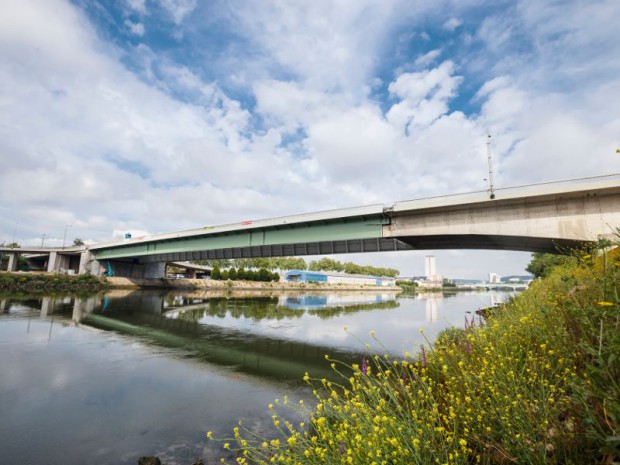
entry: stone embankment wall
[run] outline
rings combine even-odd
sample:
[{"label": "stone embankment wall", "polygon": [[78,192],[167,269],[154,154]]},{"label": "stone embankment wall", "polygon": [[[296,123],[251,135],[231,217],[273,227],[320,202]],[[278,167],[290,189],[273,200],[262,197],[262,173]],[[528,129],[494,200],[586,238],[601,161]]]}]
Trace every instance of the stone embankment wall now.
[{"label": "stone embankment wall", "polygon": [[316,290],[342,291],[361,290],[391,292],[400,292],[402,289],[397,286],[380,286],[358,285],[315,283],[266,282],[244,281],[235,280],[221,281],[205,279],[134,279],[118,277],[106,278],[112,288],[159,288],[182,289],[202,289],[249,290],[253,289],[262,290],[295,290],[299,291]]}]

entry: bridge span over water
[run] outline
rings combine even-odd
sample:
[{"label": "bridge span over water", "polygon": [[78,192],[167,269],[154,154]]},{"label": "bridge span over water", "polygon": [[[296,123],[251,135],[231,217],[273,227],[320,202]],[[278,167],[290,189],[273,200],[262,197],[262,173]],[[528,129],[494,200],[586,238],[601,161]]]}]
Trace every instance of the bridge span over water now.
[{"label": "bridge span over water", "polygon": [[614,229],[620,226],[620,178],[616,176],[592,182],[573,184],[550,183],[526,187],[497,189],[492,199],[486,191],[397,202],[387,206],[381,204],[207,227],[67,249],[12,249],[0,248],[0,252],[10,253],[9,269],[14,266],[16,254],[29,252],[49,255],[48,272],[59,268],[59,263],[80,263],[75,271],[101,274],[109,261],[117,276],[156,278],[164,276],[166,263],[193,260],[315,255],[368,252],[433,249],[487,249],[544,252],[557,252],[559,248],[570,248],[613,236]]}]

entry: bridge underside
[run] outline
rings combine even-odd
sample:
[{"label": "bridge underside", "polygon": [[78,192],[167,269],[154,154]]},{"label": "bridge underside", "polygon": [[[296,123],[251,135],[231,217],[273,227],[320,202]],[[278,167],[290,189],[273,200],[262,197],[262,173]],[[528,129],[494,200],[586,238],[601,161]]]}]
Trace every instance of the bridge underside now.
[{"label": "bridge underside", "polygon": [[227,259],[250,258],[296,256],[375,252],[412,250],[410,246],[395,238],[371,238],[369,239],[361,239],[328,241],[252,246],[227,248],[208,250],[166,253],[143,256],[128,259],[112,260],[121,262],[148,263],[171,262],[216,259]]},{"label": "bridge underside", "polygon": [[410,249],[419,250],[471,249],[480,250],[505,250],[531,252],[556,253],[568,253],[573,250],[581,248],[589,242],[583,241],[561,239],[515,236],[488,235],[478,234],[464,234],[462,235],[441,235],[398,237],[400,241],[410,246]]},{"label": "bridge underside", "polygon": [[582,246],[588,242],[582,241],[509,236],[465,234],[461,235],[407,236],[395,238],[378,238],[267,245],[226,248],[209,250],[162,253],[143,256],[103,259],[104,263],[109,261],[116,276],[135,278],[162,278],[165,273],[165,263],[182,262],[198,260],[272,257],[317,255],[418,250],[463,249],[524,251],[532,252],[568,253]]}]

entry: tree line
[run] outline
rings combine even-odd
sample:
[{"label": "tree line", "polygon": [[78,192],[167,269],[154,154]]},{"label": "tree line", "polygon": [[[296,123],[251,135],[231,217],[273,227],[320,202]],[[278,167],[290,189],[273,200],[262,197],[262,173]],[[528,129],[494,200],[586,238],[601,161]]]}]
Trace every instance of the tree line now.
[{"label": "tree line", "polygon": [[261,268],[257,271],[250,269],[246,270],[242,267],[238,268],[232,267],[228,269],[221,270],[218,266],[212,268],[211,279],[216,280],[243,280],[265,282],[275,281],[276,282],[280,281],[280,276],[278,273],[270,272],[265,268]]},{"label": "tree line", "polygon": [[194,261],[194,263],[214,268],[223,269],[240,268],[246,270],[252,269],[279,270],[291,270],[296,269],[300,270],[336,272],[351,274],[357,274],[387,277],[396,277],[401,273],[397,269],[360,265],[350,262],[343,263],[333,259],[325,257],[308,263],[302,258],[288,257],[274,257],[272,258],[245,258],[229,260],[227,259],[218,259]]}]

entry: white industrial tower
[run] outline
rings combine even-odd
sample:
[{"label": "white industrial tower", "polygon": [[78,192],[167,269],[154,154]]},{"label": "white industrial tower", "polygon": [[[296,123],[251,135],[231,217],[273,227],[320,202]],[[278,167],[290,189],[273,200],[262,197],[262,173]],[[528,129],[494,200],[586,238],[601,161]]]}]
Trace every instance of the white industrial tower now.
[{"label": "white industrial tower", "polygon": [[426,279],[430,281],[436,281],[437,274],[436,265],[436,260],[435,256],[431,255],[425,257],[425,271]]}]

